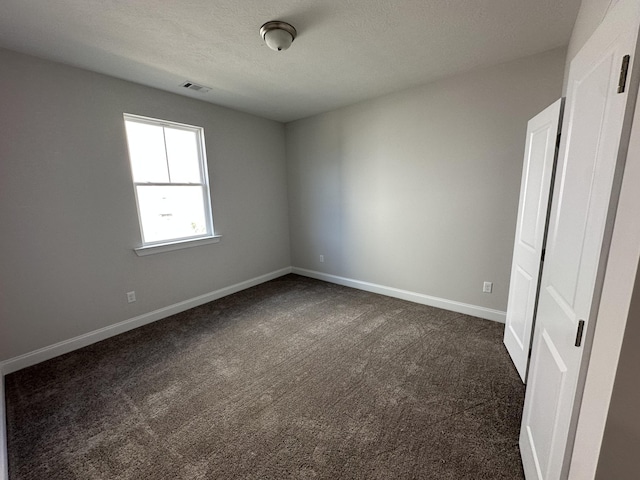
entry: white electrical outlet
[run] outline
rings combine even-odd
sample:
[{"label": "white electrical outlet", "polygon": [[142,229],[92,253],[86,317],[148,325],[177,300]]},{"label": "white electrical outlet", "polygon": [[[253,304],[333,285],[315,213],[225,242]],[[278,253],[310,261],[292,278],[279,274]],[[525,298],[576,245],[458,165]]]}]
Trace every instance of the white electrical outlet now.
[{"label": "white electrical outlet", "polygon": [[485,281],[483,285],[483,293],[492,293],[492,289],[493,283],[491,282]]},{"label": "white electrical outlet", "polygon": [[131,303],[136,301],[136,296],[135,291],[130,291],[132,292],[127,292],[127,299],[128,303]]},{"label": "white electrical outlet", "polygon": [[319,258],[320,263],[324,263],[325,259],[324,261],[324,255],[320,255]]}]

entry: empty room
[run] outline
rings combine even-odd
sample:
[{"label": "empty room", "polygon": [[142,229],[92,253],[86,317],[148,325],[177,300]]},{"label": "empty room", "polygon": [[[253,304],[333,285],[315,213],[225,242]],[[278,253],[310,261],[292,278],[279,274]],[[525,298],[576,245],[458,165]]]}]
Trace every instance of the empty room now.
[{"label": "empty room", "polygon": [[0,8],[0,480],[171,479],[635,479],[640,468],[640,390],[636,382],[640,345],[640,110],[636,110],[640,73],[637,62],[640,0],[424,1],[354,0],[186,1],[2,0]]}]

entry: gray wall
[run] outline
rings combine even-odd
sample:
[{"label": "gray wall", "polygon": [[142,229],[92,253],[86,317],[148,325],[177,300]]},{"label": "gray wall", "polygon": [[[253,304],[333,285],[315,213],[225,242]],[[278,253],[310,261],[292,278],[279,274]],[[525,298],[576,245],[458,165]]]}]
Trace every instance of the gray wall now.
[{"label": "gray wall", "polygon": [[[290,265],[285,164],[284,129],[282,124],[112,78],[0,49],[0,285],[0,361],[166,306],[225,287]],[[204,127],[211,181],[215,230],[223,236],[220,243],[138,258],[132,249],[141,242],[124,134],[122,112],[132,113],[197,125]],[[128,305],[124,292],[135,290],[139,301]]]},{"label": "gray wall", "polygon": [[640,393],[639,369],[640,365],[640,267],[635,282],[621,354],[619,362],[601,450],[596,479],[601,480],[634,480],[638,478],[640,469]]},{"label": "gray wall", "polygon": [[[294,266],[503,311],[506,306],[527,120],[560,97],[566,50],[556,50],[458,76],[287,124],[286,133],[292,261]],[[482,281],[494,281],[494,294],[482,294]],[[319,263],[319,254],[325,255],[325,263]]]}]

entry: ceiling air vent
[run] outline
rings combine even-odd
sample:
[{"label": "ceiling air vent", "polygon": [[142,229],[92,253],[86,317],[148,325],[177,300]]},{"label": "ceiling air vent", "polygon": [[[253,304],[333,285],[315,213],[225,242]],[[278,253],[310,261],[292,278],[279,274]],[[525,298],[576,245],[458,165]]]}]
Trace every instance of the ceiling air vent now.
[{"label": "ceiling air vent", "polygon": [[181,85],[181,86],[188,89],[202,93],[205,93],[211,90],[209,87],[207,87],[191,82],[186,82]]}]

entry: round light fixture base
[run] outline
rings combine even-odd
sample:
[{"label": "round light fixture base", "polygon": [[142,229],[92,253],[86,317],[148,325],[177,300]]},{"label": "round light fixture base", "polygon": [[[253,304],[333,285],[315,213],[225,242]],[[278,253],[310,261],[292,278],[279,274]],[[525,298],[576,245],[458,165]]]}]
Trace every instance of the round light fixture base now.
[{"label": "round light fixture base", "polygon": [[267,46],[275,51],[282,51],[288,49],[297,35],[296,29],[291,25],[285,22],[279,21],[269,21],[260,27],[260,33]]}]

